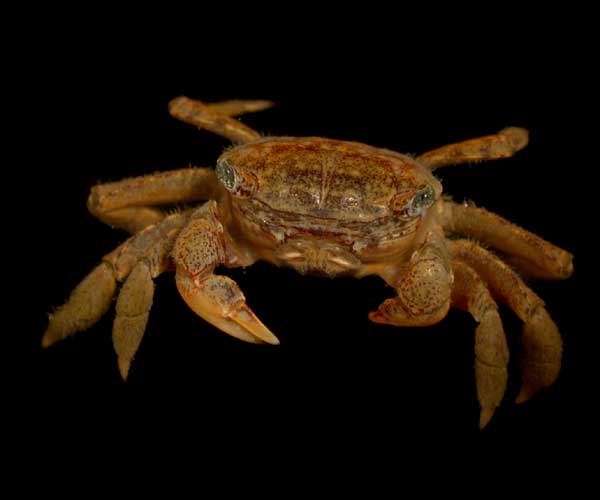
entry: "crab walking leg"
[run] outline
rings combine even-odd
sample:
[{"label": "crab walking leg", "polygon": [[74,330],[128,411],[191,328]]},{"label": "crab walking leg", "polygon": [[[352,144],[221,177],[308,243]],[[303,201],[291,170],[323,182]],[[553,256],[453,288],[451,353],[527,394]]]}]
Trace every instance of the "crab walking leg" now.
[{"label": "crab walking leg", "polygon": [[212,168],[187,168],[122,180],[117,182],[101,184],[92,188],[88,201],[88,208],[91,213],[106,223],[126,230],[131,233],[135,233],[151,224],[155,224],[164,218],[165,212],[149,205],[158,205],[206,200],[215,196],[218,188],[218,182]]},{"label": "crab walking leg", "polygon": [[497,257],[473,242],[464,240],[450,242],[452,252],[455,258],[465,262],[476,271],[487,284],[494,296],[509,306],[524,323],[522,335],[521,370],[523,382],[516,402],[523,402],[531,398],[538,390],[550,386],[556,379],[560,370],[562,353],[562,341],[557,327],[545,309],[544,303],[521,279],[512,269]]},{"label": "crab walking leg", "polygon": [[124,249],[115,262],[115,268],[123,274],[128,273],[127,277],[118,297],[112,335],[114,348],[117,354],[119,370],[124,380],[127,378],[131,364],[140,344],[148,322],[150,310],[152,306],[154,290],[153,280],[165,271],[171,268],[170,253],[174,245],[176,238],[187,219],[186,213],[168,217],[157,229],[147,228],[131,239],[136,244]]},{"label": "crab walking leg", "polygon": [[418,156],[417,160],[429,166],[432,171],[443,166],[505,158],[512,156],[528,144],[528,131],[518,127],[510,127],[502,130],[498,133],[444,146],[427,152]]},{"label": "crab walking leg", "polygon": [[522,228],[491,212],[473,205],[458,204],[450,201],[444,201],[441,213],[443,227],[449,232],[471,237],[484,242],[509,255],[509,260],[531,277],[549,279],[565,279],[573,273],[573,255],[550,243],[538,236]]},{"label": "crab walking leg", "polygon": [[218,107],[212,107],[199,101],[190,99],[186,97],[182,96],[174,99],[169,103],[169,111],[172,116],[180,120],[190,124],[209,131],[226,138],[237,144],[245,143],[260,138],[260,134],[247,126],[223,113],[218,111]]},{"label": "crab walking leg", "polygon": [[271,108],[275,104],[271,101],[267,100],[228,100],[219,102],[206,104],[210,109],[227,116],[238,116],[243,114],[257,112]]},{"label": "crab walking leg", "polygon": [[[158,224],[147,228],[130,238],[116,249],[104,257],[102,262],[74,289],[66,303],[50,315],[49,325],[42,339],[42,345],[46,347],[77,332],[86,330],[98,321],[109,308],[115,294],[117,281],[122,281],[127,277],[140,258],[147,254],[149,250],[155,247],[173,231],[178,231],[186,221],[189,214],[184,212],[169,216]],[[158,253],[149,254],[150,262],[157,266],[161,264],[158,260]]]},{"label": "crab walking leg", "polygon": [[407,265],[397,269],[382,273],[382,277],[397,290],[397,297],[384,301],[377,310],[370,313],[368,318],[377,323],[391,324],[398,326],[426,326],[434,324],[443,319],[449,310],[451,293],[453,281],[453,274],[445,244],[443,230],[437,225],[428,231],[420,248],[413,253]]},{"label": "crab walking leg", "polygon": [[232,266],[249,264],[250,262],[241,262],[230,244],[222,226],[218,219],[216,203],[212,201],[195,211],[188,225],[178,236],[172,254],[176,267],[176,285],[183,299],[194,312],[216,327],[234,337],[248,342],[278,344],[279,340],[264,326],[247,305],[243,294],[236,283],[228,277],[213,274],[215,267],[220,264]]},{"label": "crab walking leg", "polygon": [[99,214],[93,214],[103,222],[113,227],[119,228],[124,230],[131,234],[134,234],[149,226],[157,223],[165,217],[165,211],[152,207],[126,207]]},{"label": "crab walking leg", "polygon": [[131,363],[139,347],[148,322],[150,310],[152,306],[154,290],[153,276],[146,261],[140,261],[132,270],[120,291],[116,306],[116,315],[113,325],[113,346],[117,355],[118,366],[123,380],[127,379]]},{"label": "crab walking leg", "polygon": [[77,332],[87,330],[103,316],[110,306],[116,290],[116,280],[113,267],[108,262],[103,262],[82,280],[72,292],[66,303],[49,316],[49,325],[42,338],[42,346],[46,348],[58,341],[63,339]]},{"label": "crab walking leg", "polygon": [[475,341],[475,370],[478,399],[481,407],[480,418],[480,428],[485,427],[492,417],[496,409],[500,404],[507,386],[507,367],[509,359],[509,352],[501,320],[497,310],[497,306],[485,284],[473,269],[460,260],[454,260],[453,267],[455,281],[452,293],[452,305],[458,307],[469,312],[479,324],[476,330]]}]

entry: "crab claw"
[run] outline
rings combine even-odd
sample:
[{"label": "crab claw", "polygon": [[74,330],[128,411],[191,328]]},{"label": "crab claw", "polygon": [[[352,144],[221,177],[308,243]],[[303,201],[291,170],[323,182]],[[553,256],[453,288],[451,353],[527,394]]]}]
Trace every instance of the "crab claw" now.
[{"label": "crab claw", "polygon": [[275,345],[279,344],[279,340],[255,315],[246,303],[245,298],[238,285],[228,277],[217,275],[210,275],[204,278],[194,279],[185,275],[176,274],[176,285],[183,299],[194,312],[210,323],[224,332],[241,340],[253,343],[260,343],[264,342]]}]

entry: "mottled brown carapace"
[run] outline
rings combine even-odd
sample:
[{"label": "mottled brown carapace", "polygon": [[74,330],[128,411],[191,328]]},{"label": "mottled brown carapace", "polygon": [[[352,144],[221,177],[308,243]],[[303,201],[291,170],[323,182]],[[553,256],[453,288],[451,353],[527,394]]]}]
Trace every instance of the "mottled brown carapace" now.
[{"label": "mottled brown carapace", "polygon": [[[168,105],[172,116],[230,139],[234,144],[216,161],[216,168],[190,168],[95,186],[88,199],[88,209],[104,222],[129,231],[133,235],[110,254],[75,288],[66,304],[54,312],[42,341],[44,347],[94,324],[108,309],[121,281],[112,338],[122,376],[126,378],[145,329],[153,299],[155,276],[174,269],[178,291],[193,311],[222,331],[247,342],[277,344],[279,339],[256,317],[235,281],[216,272],[219,266],[248,266],[259,260],[313,274],[355,276],[378,275],[397,292],[368,315],[371,321],[399,326],[428,326],[443,319],[451,306],[467,310],[478,323],[475,346],[477,394],[481,406],[480,425],[485,426],[502,400],[506,388],[508,351],[496,300],[506,303],[524,323],[522,358],[523,385],[517,401],[524,401],[556,380],[561,364],[562,342],[557,328],[545,309],[543,301],[524,283],[518,273],[548,279],[565,279],[572,273],[572,255],[535,235],[483,209],[454,203],[442,195],[442,187],[431,171],[445,165],[510,157],[527,144],[528,134],[523,128],[507,128],[496,134],[445,146],[414,158],[363,144],[316,137],[264,137],[231,117],[268,108],[269,101],[231,101],[207,104],[180,96]],[[187,203],[193,207],[167,215],[160,205]],[[502,251],[503,259],[474,241]]]},{"label": "mottled brown carapace", "polygon": [[[423,218],[405,213],[417,193],[429,187],[433,195],[430,203],[441,196],[441,186],[428,169],[415,160],[407,156],[357,143],[318,138],[281,138],[264,139],[232,148],[217,160],[217,174],[229,175],[233,183],[228,207],[242,233],[260,247],[263,259],[281,265],[286,264],[281,247],[287,248],[289,242],[296,252],[300,245],[305,248],[339,245],[337,253],[347,253],[351,262],[360,259],[368,263],[384,255],[397,260],[410,244],[407,236],[416,232]],[[306,258],[303,266],[292,266],[304,272],[322,272],[322,259]],[[344,269],[334,266],[340,272],[353,270],[362,275],[365,271],[354,265]]]},{"label": "mottled brown carapace", "polygon": [[413,195],[419,187],[429,184],[435,186],[437,196],[441,195],[441,186],[428,169],[408,156],[354,142],[348,142],[314,137],[304,138],[292,138],[285,137],[266,139],[235,147],[223,154],[219,160],[255,177],[257,182],[252,197],[275,210],[326,219],[353,222],[369,222],[391,215],[392,199],[399,194]]}]

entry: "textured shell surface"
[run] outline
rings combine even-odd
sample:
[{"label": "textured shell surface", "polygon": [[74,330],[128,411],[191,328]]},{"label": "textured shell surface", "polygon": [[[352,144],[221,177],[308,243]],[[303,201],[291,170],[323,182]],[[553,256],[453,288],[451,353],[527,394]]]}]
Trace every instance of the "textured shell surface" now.
[{"label": "textured shell surface", "polygon": [[279,137],[264,139],[232,148],[220,157],[217,166],[226,164],[228,173],[233,172],[252,186],[251,197],[275,211],[344,221],[368,222],[389,216],[398,204],[394,202],[400,199],[400,205],[406,202],[424,185],[432,186],[437,195],[441,194],[441,185],[426,168],[409,156],[359,143],[314,137],[300,138]]}]

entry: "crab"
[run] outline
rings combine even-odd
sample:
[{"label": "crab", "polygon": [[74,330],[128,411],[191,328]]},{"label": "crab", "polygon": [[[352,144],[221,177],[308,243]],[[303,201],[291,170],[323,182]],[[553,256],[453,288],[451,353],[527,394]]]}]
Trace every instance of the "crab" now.
[{"label": "crab", "polygon": [[[260,260],[312,274],[361,277],[378,274],[396,293],[368,315],[372,322],[401,326],[430,326],[442,320],[452,306],[469,312],[478,324],[475,337],[475,373],[481,428],[489,422],[505,394],[509,354],[496,300],[505,303],[523,322],[521,361],[522,386],[516,402],[522,402],[555,381],[561,367],[562,339],[542,300],[524,282],[520,275],[546,279],[565,279],[573,273],[572,254],[472,203],[457,203],[442,195],[442,186],[432,171],[447,165],[511,157],[528,143],[528,131],[513,126],[495,134],[444,146],[414,157],[360,143],[316,137],[264,137],[232,117],[270,107],[270,101],[230,101],[208,104],[180,96],[169,103],[169,112],[176,118],[229,139],[233,144],[217,159],[216,168],[187,168],[93,186],[87,208],[102,221],[133,235],[102,259],[101,263],[74,289],[66,303],[51,315],[42,343],[44,347],[93,325],[110,307],[120,281],[112,336],[121,375],[125,380],[147,325],[154,292],[153,278],[172,270],[180,296],[195,313],[224,332],[245,342],[279,344],[278,338],[254,315],[236,281],[215,272],[219,266],[246,267]],[[192,207],[168,214],[160,206],[185,203]]]}]

